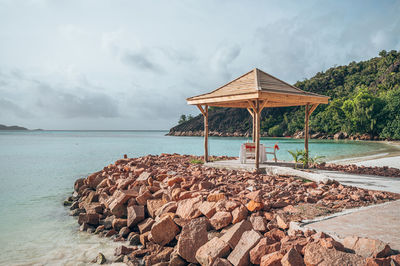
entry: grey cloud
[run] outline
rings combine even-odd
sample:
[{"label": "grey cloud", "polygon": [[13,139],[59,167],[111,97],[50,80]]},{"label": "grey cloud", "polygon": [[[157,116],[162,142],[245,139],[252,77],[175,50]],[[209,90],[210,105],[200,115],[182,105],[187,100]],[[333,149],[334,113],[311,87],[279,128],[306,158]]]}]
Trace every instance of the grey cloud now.
[{"label": "grey cloud", "polygon": [[9,116],[15,116],[21,118],[30,118],[34,117],[32,113],[31,113],[27,110],[26,109],[19,106],[13,102],[7,99],[1,98],[0,99],[0,117],[6,118],[4,117]]},{"label": "grey cloud", "polygon": [[37,107],[67,118],[85,117],[94,118],[112,118],[120,116],[116,100],[104,94],[97,92],[93,92],[86,90],[83,88],[77,88],[77,94],[68,93],[58,89],[53,88],[46,84],[40,82],[37,87],[38,91],[38,95],[40,95],[36,101]]},{"label": "grey cloud", "polygon": [[134,52],[125,52],[122,58],[122,61],[131,66],[139,70],[149,71],[159,73],[163,73],[164,71],[161,67],[161,66],[155,63],[150,59],[150,55],[143,52],[142,53]]}]

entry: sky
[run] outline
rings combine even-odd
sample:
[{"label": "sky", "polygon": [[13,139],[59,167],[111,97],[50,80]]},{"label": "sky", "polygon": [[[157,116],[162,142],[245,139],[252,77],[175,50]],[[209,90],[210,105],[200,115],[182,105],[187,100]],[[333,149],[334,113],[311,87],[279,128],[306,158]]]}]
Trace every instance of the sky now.
[{"label": "sky", "polygon": [[29,128],[56,129],[125,130],[168,129],[176,124],[181,114],[198,115],[197,107],[186,105],[186,98],[211,91],[256,67],[292,84],[299,80],[303,80],[329,68],[375,57],[382,50],[400,50],[400,1],[393,0],[370,1],[366,0],[354,1],[328,0],[300,1],[170,0],[166,1],[100,0],[0,0],[0,124],[25,126]]}]

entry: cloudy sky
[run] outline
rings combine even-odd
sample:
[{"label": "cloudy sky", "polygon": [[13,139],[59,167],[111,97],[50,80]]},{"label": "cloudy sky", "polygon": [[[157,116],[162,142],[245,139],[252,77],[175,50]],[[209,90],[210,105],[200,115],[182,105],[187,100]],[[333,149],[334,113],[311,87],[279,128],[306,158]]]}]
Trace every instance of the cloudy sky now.
[{"label": "cloudy sky", "polygon": [[59,129],[168,129],[175,124],[181,114],[198,113],[195,107],[186,105],[185,98],[212,90],[255,67],[259,68],[291,83],[311,77],[317,72],[336,66],[377,56],[380,50],[400,50],[400,1],[391,0],[373,1],[267,1],[189,0],[173,1],[89,0],[0,0],[0,124],[21,125],[30,128]]}]

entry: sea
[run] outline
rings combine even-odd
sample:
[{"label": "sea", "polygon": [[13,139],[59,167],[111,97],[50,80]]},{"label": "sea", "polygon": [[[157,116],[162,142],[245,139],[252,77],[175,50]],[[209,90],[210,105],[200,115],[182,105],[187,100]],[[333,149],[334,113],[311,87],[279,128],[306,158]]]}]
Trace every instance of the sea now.
[{"label": "sea", "polygon": [[[166,136],[167,131],[0,131],[0,265],[87,265],[101,252],[109,259],[119,244],[107,239],[80,232],[76,217],[69,216],[69,209],[63,206],[64,199],[72,194],[74,182],[77,178],[84,177],[121,158],[126,154],[130,157],[137,157],[149,154],[173,153],[203,155],[204,142],[202,137],[182,137]],[[391,147],[383,143],[372,142],[322,140],[310,140],[309,148],[311,156],[325,156],[323,160],[332,160],[387,152]],[[251,140],[247,138],[209,137],[209,152],[213,155],[239,156],[240,144]],[[277,143],[280,149],[277,154],[278,160],[292,160],[288,150],[304,149],[304,140],[281,138],[262,138],[261,143],[271,146]]]}]

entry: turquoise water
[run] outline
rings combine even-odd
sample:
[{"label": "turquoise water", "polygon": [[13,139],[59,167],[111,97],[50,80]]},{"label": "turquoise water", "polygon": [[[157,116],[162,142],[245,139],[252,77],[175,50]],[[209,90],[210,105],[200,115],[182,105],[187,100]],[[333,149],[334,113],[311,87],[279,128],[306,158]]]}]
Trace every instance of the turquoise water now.
[{"label": "turquoise water", "polygon": [[[98,251],[103,251],[107,257],[113,253],[114,243],[78,232],[78,227],[75,218],[68,216],[68,210],[62,206],[63,199],[72,192],[74,180],[100,169],[127,154],[130,158],[149,154],[172,153],[203,155],[203,137],[177,137],[163,136],[167,132],[97,131],[38,131],[36,132],[0,132],[0,249],[0,265],[21,264],[65,264],[74,265],[87,263],[95,257]],[[323,155],[330,159],[382,152],[388,148],[386,144],[344,141],[310,141],[310,150],[312,155]],[[240,144],[248,140],[244,138],[226,138],[210,137],[210,154],[221,155],[238,156]],[[262,139],[261,142],[271,146],[278,141],[280,148],[278,155],[278,160],[291,160],[287,150],[303,149],[304,145],[302,140],[282,139]]]}]

